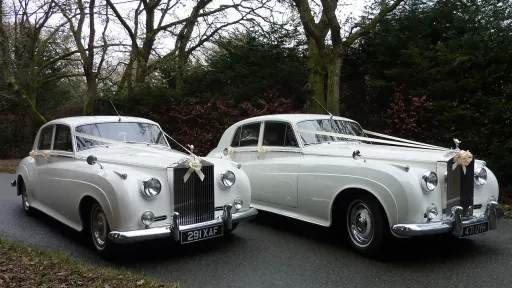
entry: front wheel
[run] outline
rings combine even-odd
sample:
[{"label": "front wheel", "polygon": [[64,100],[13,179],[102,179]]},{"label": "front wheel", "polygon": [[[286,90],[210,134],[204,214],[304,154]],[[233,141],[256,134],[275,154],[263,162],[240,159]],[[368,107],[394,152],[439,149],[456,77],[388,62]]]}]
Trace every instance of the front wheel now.
[{"label": "front wheel", "polygon": [[113,256],[114,251],[114,244],[110,242],[107,235],[111,232],[106,215],[103,210],[99,204],[96,203],[92,205],[90,212],[89,229],[92,241],[96,251],[104,258],[109,259]]},{"label": "front wheel", "polygon": [[386,217],[383,213],[377,200],[369,196],[365,195],[356,198],[351,201],[346,211],[345,225],[347,230],[348,240],[351,246],[357,251],[367,256],[374,257],[380,255],[389,239],[390,233]]},{"label": "front wheel", "polygon": [[29,203],[28,196],[27,197],[27,192],[25,184],[22,181],[21,185],[22,195],[22,205],[25,212],[29,215],[33,214],[32,213],[32,209]]}]

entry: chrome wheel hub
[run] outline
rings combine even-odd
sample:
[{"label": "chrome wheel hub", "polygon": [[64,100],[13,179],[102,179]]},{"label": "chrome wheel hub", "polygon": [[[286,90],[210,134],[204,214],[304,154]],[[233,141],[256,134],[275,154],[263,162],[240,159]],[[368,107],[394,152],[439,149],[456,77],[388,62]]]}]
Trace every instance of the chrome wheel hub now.
[{"label": "chrome wheel hub", "polygon": [[368,206],[363,202],[358,200],[352,203],[349,207],[347,215],[347,221],[349,233],[352,240],[355,244],[362,247],[366,246],[370,243],[373,238],[374,232],[374,225],[373,216]]},{"label": "chrome wheel hub", "polygon": [[29,205],[28,198],[26,192],[27,191],[23,191],[22,196],[23,205],[26,210],[28,210],[30,207],[30,203]]},{"label": "chrome wheel hub", "polygon": [[105,246],[107,238],[107,223],[105,215],[99,208],[95,208],[91,216],[91,221],[92,227],[91,227],[93,239],[95,243],[99,248],[103,248]]}]

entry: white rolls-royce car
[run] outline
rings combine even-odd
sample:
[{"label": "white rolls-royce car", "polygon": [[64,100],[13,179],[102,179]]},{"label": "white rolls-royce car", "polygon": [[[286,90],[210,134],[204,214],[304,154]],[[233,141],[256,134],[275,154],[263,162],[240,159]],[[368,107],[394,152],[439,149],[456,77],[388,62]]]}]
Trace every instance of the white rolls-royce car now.
[{"label": "white rolls-royce car", "polygon": [[255,117],[235,123],[224,132],[217,146],[208,156],[239,162],[249,177],[252,191],[252,205],[256,208],[324,226],[329,226],[342,233],[355,249],[367,255],[377,255],[392,236],[402,238],[415,236],[450,233],[457,237],[465,237],[497,229],[496,209],[499,190],[496,177],[483,161],[474,159],[470,152],[458,149],[459,141],[454,139],[457,149],[448,149],[364,130],[357,122],[345,118],[326,115],[286,114]]},{"label": "white rolls-royce car", "polygon": [[240,164],[232,161],[197,156],[183,146],[190,153],[183,153],[170,147],[167,137],[174,140],[162,130],[159,124],[143,118],[110,116],[73,117],[54,120],[47,123],[40,128],[29,156],[23,159],[17,168],[16,177],[11,184],[17,188],[17,195],[21,195],[24,210],[30,213],[34,207],[76,230],[88,232],[96,250],[101,256],[112,256],[112,248],[118,244],[167,237],[177,242],[188,243],[229,234],[242,221],[257,216],[257,210],[250,206],[250,183]]}]

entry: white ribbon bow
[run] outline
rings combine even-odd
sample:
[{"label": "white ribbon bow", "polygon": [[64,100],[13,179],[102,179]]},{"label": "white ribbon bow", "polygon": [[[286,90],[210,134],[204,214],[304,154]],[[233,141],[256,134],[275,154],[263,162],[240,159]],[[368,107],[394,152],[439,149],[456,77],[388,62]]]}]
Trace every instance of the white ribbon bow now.
[{"label": "white ribbon bow", "polygon": [[267,152],[267,148],[264,146],[259,146],[258,149],[258,153],[265,153]]},{"label": "white ribbon bow", "polygon": [[187,182],[188,179],[193,172],[196,172],[200,179],[203,181],[205,176],[204,175],[201,170],[202,166],[201,161],[200,163],[200,158],[194,157],[188,159],[186,165],[189,169],[185,175],[184,176],[184,182]]},{"label": "white ribbon bow", "polygon": [[454,161],[452,168],[453,171],[458,165],[461,165],[462,168],[465,176],[466,173],[466,166],[468,166],[471,162],[473,158],[471,153],[468,151],[461,150],[453,157]]}]

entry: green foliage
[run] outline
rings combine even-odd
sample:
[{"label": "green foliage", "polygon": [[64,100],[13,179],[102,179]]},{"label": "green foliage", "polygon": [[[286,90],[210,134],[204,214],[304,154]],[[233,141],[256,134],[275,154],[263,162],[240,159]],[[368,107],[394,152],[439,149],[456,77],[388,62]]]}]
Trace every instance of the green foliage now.
[{"label": "green foliage", "polygon": [[[222,38],[215,42],[215,46],[205,54],[205,66],[199,65],[189,66],[185,83],[186,89],[180,94],[175,94],[176,97],[189,97],[205,99],[218,98],[226,98],[233,99],[238,103],[246,101],[255,102],[269,89],[277,91],[280,96],[290,99],[295,99],[299,105],[305,101],[304,86],[307,75],[306,58],[303,52],[297,47],[289,46],[293,36],[282,32],[274,34],[271,38],[253,31],[248,31],[243,33],[237,33],[230,37]],[[164,79],[170,79],[167,83],[168,88],[173,89],[174,85],[173,76],[175,72],[171,66],[160,70]]]},{"label": "green foliage", "polygon": [[[370,129],[386,131],[398,136],[404,136],[448,147],[454,147],[452,137],[462,141],[461,148],[470,150],[478,158],[486,160],[490,168],[497,174],[501,185],[511,185],[511,168],[512,135],[511,116],[512,102],[511,91],[512,75],[509,71],[512,64],[512,29],[508,23],[511,18],[512,2],[492,0],[484,1],[442,0],[428,3],[415,1],[404,7],[382,22],[375,32],[351,50],[345,65],[345,100],[348,108],[346,114],[364,123]],[[392,115],[387,114],[396,102],[395,89],[398,85],[409,112],[405,113],[403,109]],[[416,100],[424,97],[432,103],[431,107],[413,108]],[[413,118],[415,125],[422,128],[409,135],[412,130],[404,131],[403,126]],[[418,111],[413,116],[410,111]]]}]

